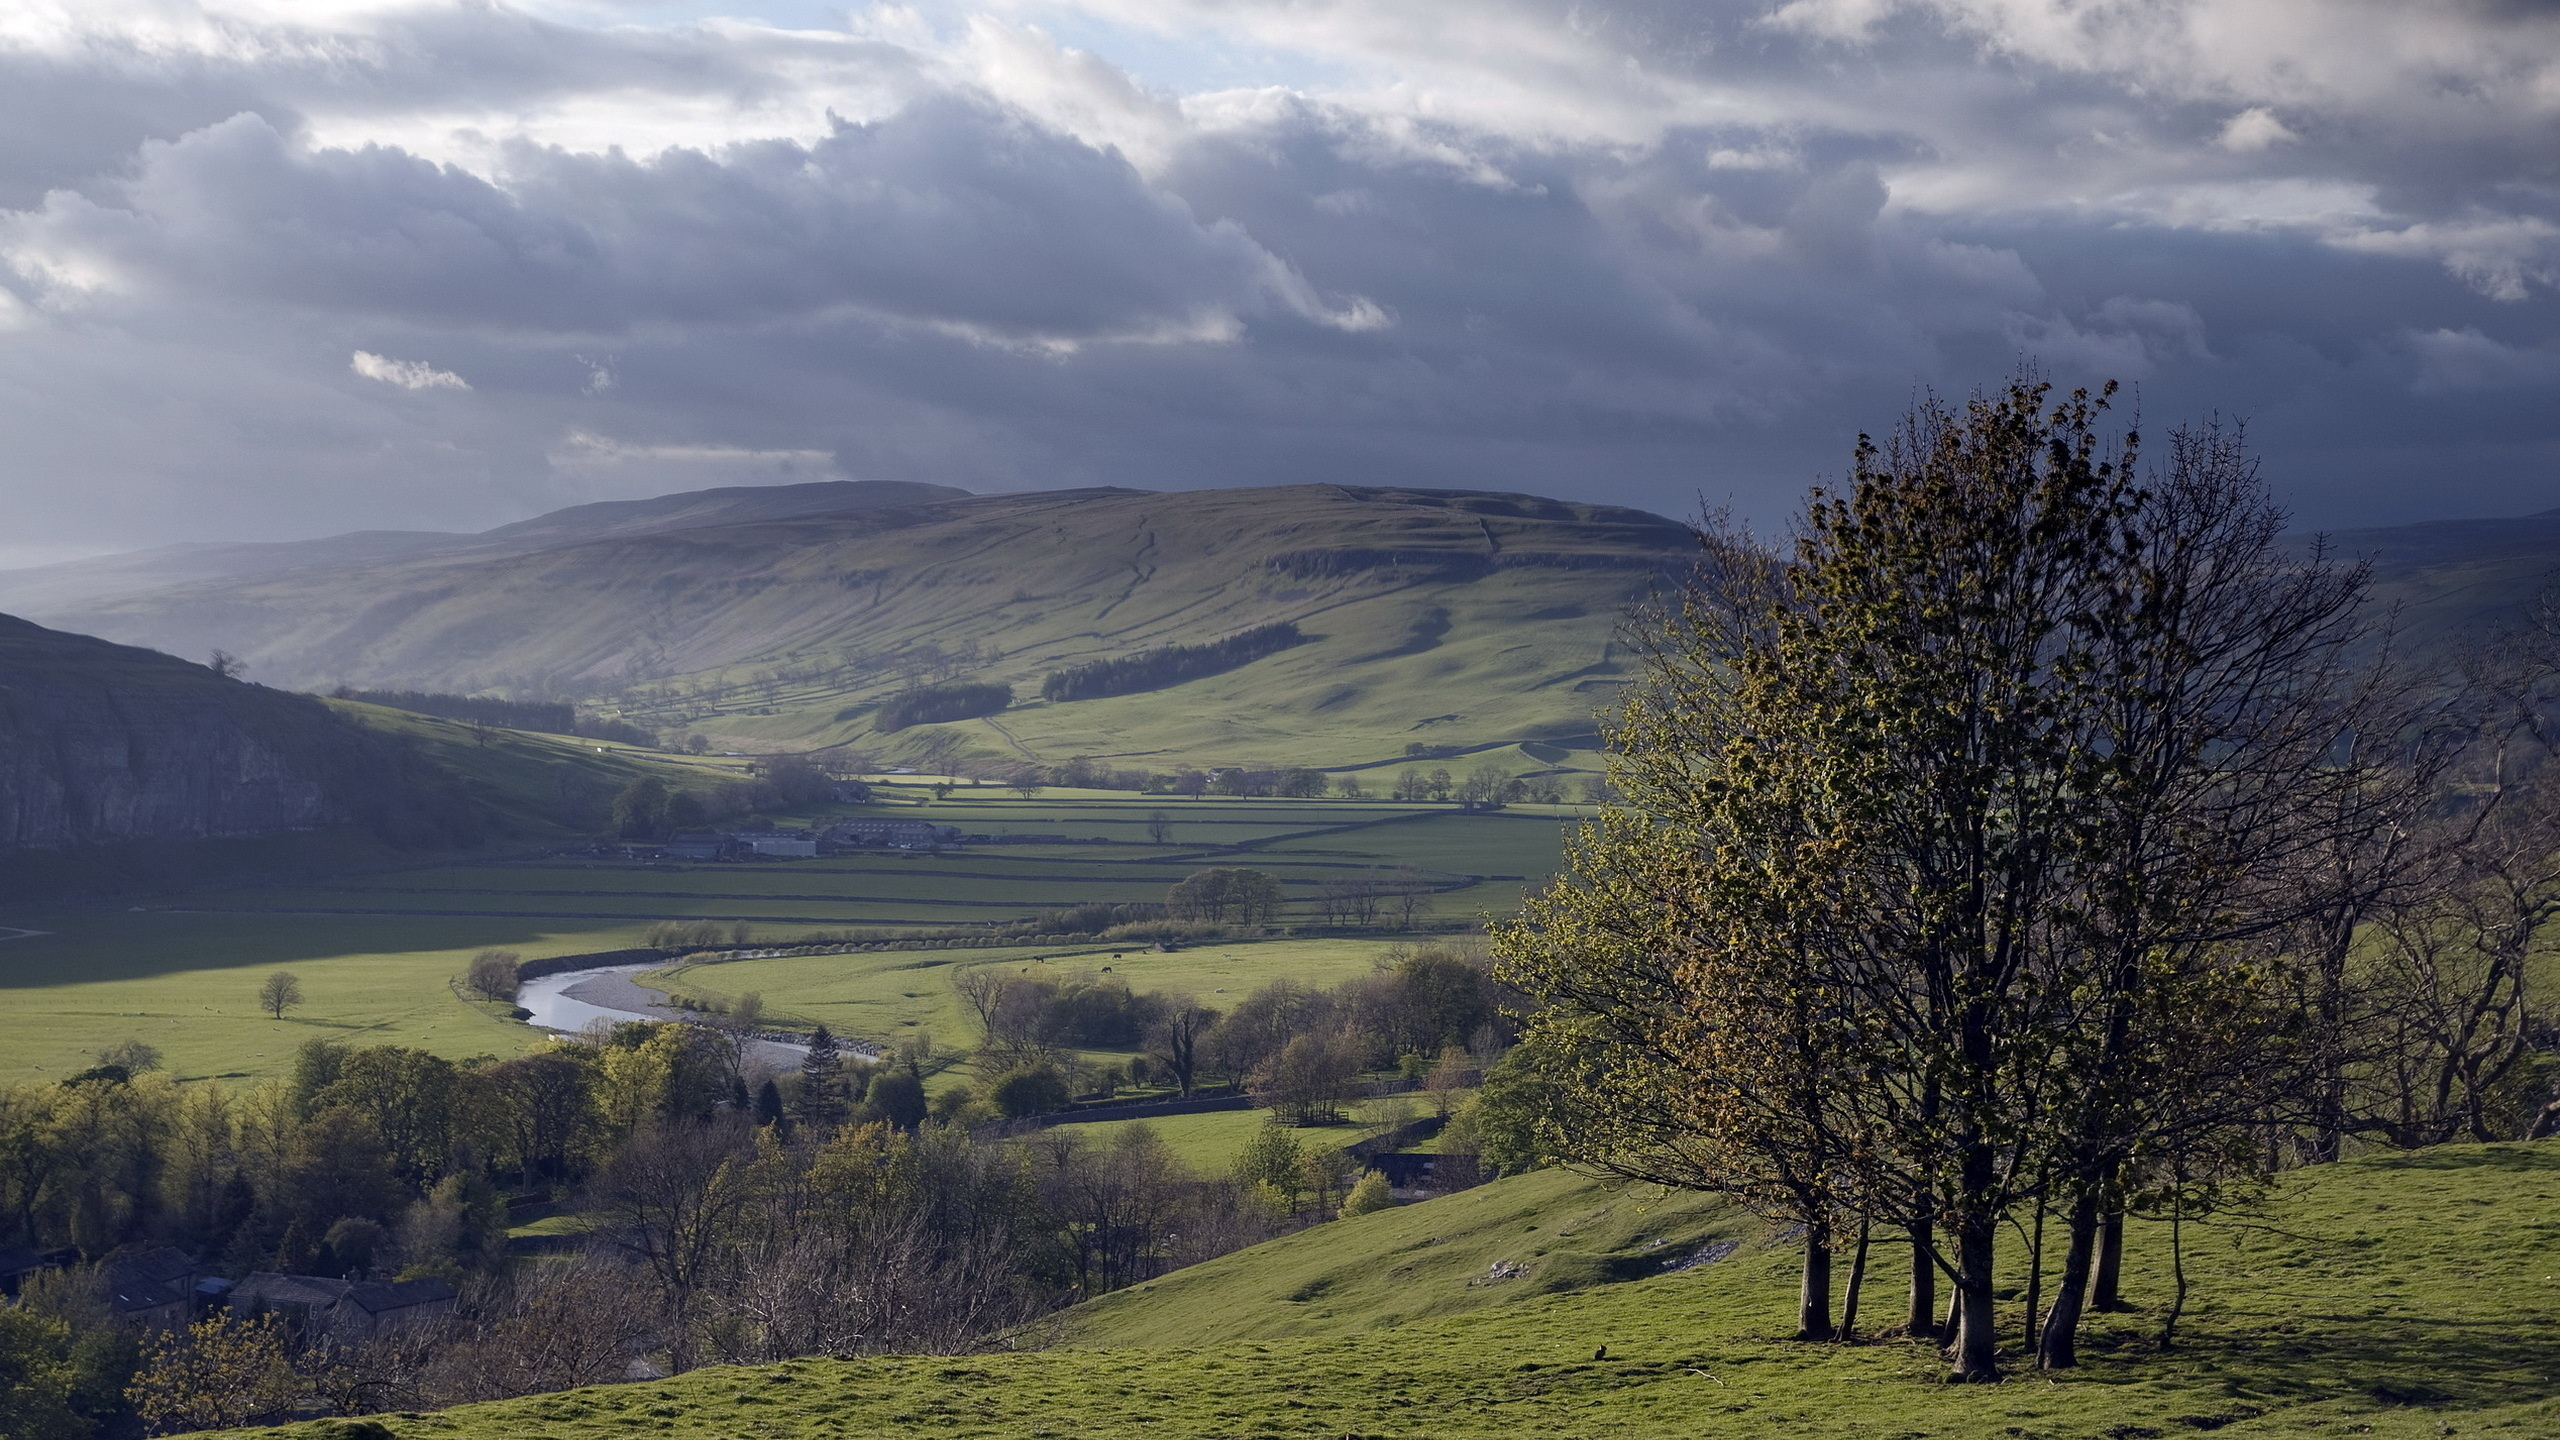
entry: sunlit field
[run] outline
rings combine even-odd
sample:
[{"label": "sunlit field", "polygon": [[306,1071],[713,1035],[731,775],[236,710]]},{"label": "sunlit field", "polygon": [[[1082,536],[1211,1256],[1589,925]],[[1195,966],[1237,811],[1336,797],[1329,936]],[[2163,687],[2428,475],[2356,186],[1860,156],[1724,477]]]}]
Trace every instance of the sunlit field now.
[{"label": "sunlit field", "polygon": [[[1327,880],[1404,872],[1425,887],[1417,923],[1463,930],[1516,908],[1522,889],[1552,873],[1577,812],[1562,806],[1465,813],[1450,805],[1135,796],[1116,792],[1048,792],[1029,799],[993,787],[961,788],[939,802],[920,783],[889,789],[886,803],[777,818],[804,823],[862,814],[913,816],[980,834],[1038,839],[934,853],[879,852],[808,860],[697,864],[626,861],[570,852],[384,871],[323,882],[157,896],[148,907],[9,911],[0,924],[49,932],[0,944],[0,1079],[39,1080],[82,1068],[98,1048],[131,1038],[157,1046],[180,1077],[252,1077],[279,1072],[308,1037],[414,1045],[452,1056],[515,1052],[537,1035],[456,995],[452,982],[477,950],[503,947],[530,958],[634,947],[654,920],[747,921],[753,939],[782,944],[816,931],[998,925],[1081,902],[1154,902],[1192,870],[1220,864],[1263,868],[1283,883],[1282,928],[1310,925]],[[1187,988],[1212,1005],[1279,977],[1326,985],[1368,970],[1391,941],[1383,927],[1374,935],[1188,947],[1167,955],[1140,948],[903,951],[759,961],[691,970],[680,983],[710,999],[758,989],[778,1014],[883,1041],[922,1031],[946,1046],[973,1042],[949,991],[951,966],[999,962],[1117,969],[1135,989]],[[258,982],[279,967],[299,976],[306,999],[280,1022],[256,1009]],[[1147,834],[1157,813],[1172,825],[1163,845]]]}]

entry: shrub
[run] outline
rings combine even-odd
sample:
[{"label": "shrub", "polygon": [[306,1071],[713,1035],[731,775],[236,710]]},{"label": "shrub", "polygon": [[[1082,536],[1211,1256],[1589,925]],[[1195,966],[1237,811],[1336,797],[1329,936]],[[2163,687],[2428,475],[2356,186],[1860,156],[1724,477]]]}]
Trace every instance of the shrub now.
[{"label": "shrub", "polygon": [[1394,1205],[1387,1176],[1378,1170],[1369,1170],[1355,1183],[1340,1206],[1339,1215],[1346,1218],[1390,1208]]},{"label": "shrub", "polygon": [[1051,1113],[1064,1108],[1070,1099],[1067,1079],[1053,1066],[1042,1062],[1019,1067],[999,1079],[991,1089],[989,1097],[1005,1118],[1023,1118]]}]

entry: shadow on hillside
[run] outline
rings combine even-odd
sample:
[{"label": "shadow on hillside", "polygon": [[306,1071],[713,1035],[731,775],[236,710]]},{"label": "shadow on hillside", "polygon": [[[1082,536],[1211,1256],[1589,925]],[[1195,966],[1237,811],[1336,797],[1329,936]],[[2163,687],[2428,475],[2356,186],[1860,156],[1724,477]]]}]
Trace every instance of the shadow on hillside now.
[{"label": "shadow on hillside", "polygon": [[[111,911],[101,910],[52,911],[21,922],[51,933],[10,942],[0,954],[0,992],[151,978],[190,971],[276,967],[348,956],[392,957],[441,951],[501,948],[534,951],[554,945],[541,920],[522,917],[364,917],[180,911]],[[37,913],[11,909],[13,920]],[[612,948],[602,937],[594,948]]]}]

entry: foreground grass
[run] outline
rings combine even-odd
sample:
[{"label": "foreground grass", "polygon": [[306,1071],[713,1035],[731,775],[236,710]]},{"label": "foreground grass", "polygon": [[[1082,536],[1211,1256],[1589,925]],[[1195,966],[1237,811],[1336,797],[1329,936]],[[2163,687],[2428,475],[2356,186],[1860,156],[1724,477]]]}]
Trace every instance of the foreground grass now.
[{"label": "foreground grass", "polygon": [[[2074,1437],[2132,1440],[2216,1430],[2237,1436],[2560,1434],[2560,1354],[2553,1244],[2560,1239],[2560,1146],[2465,1147],[2354,1162],[2299,1177],[2295,1189],[2249,1223],[2191,1228],[2190,1268],[2199,1281],[2177,1351],[2161,1353],[2155,1339],[2168,1286],[2165,1235],[2146,1225],[2133,1238],[2128,1287],[2145,1311],[2095,1321],[2083,1369],[2049,1377],[2022,1371],[2000,1387],[1947,1387],[1934,1356],[1901,1341],[1818,1347],[1777,1340],[1791,1320],[1791,1255],[1757,1242],[1714,1264],[1619,1285],[1533,1251],[1557,1220],[1595,1208],[1569,1177],[1538,1176],[1314,1231],[1225,1260],[1234,1304],[1255,1315],[1288,1305],[1334,1309],[1338,1328],[1298,1337],[1099,1350],[1063,1349],[962,1358],[886,1358],[702,1370],[668,1381],[592,1389],[383,1420],[395,1435],[473,1440],[593,1436],[814,1437],[930,1434],[980,1437],[1499,1436]],[[1441,1220],[1478,1244],[1518,1218],[1516,1300],[1418,1319],[1452,1277],[1416,1271],[1404,1310],[1377,1310],[1395,1266],[1426,1250]],[[1119,1312],[1085,1333],[1180,1335],[1211,1303],[1168,1277],[1155,1290],[1095,1307]],[[1329,1249],[1335,1267],[1383,1270],[1379,1291],[1293,1299],[1248,1290],[1266,1264],[1274,1281]],[[321,1440],[332,1421],[243,1434]],[[1690,1238],[1728,1223],[1692,1211]]]}]

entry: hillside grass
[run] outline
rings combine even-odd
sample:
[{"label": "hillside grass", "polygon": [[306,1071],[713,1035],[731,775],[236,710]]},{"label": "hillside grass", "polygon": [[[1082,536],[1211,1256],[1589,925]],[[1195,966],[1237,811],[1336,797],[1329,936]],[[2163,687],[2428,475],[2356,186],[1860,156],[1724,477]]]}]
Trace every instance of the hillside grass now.
[{"label": "hillside grass", "polygon": [[[1151,1131],[1177,1159],[1197,1174],[1210,1177],[1226,1176],[1253,1137],[1273,1120],[1270,1111],[1258,1109],[1240,1109],[1129,1120],[1084,1122],[1051,1127],[1054,1132],[1069,1133],[1089,1146],[1106,1147],[1128,1130],[1143,1127]],[[1376,1128],[1348,1122],[1334,1125],[1290,1128],[1289,1135],[1303,1151],[1343,1148],[1377,1133]]]},{"label": "hillside grass", "polygon": [[[2019,1370],[2002,1386],[1949,1386],[1928,1349],[1891,1339],[1841,1346],[1791,1343],[1794,1254],[1754,1238],[1725,1260],[1613,1284],[1632,1243],[1641,1262],[1705,1236],[1743,1237],[1753,1227],[1697,1201],[1654,1201],[1556,1174],[1535,1175],[1290,1236],[1064,1316],[1056,1349],[955,1358],[812,1359],[383,1418],[393,1435],[461,1440],[660,1436],[1307,1437],[1723,1436],[2141,1440],[2216,1430],[2239,1438],[2560,1434],[2560,1275],[2560,1145],[2465,1146],[2359,1160],[2296,1175],[2262,1214],[2188,1228],[2194,1290],[2176,1351],[2155,1344],[2169,1285],[2165,1227],[2138,1225],[2129,1241],[2127,1289],[2138,1310],[2092,1321],[2083,1368],[2050,1376]],[[1491,1256],[1527,1266],[1526,1274],[1466,1290],[1461,1276]],[[1890,1318],[1896,1274],[1888,1255],[1867,1313]],[[333,1421],[248,1432],[278,1440],[322,1440]]]}]

